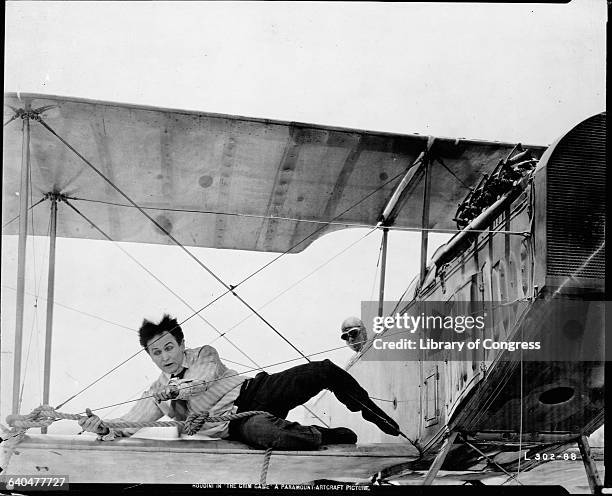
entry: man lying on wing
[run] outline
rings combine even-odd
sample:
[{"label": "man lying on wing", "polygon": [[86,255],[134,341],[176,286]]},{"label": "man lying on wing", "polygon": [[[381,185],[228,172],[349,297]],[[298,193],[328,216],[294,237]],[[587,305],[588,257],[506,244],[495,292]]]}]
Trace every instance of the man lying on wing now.
[{"label": "man lying on wing", "polygon": [[[140,342],[162,374],[120,420],[137,422],[156,421],[165,414],[178,420],[185,420],[188,414],[207,412],[212,416],[256,410],[269,412],[229,422],[206,423],[199,432],[210,436],[235,439],[256,447],[295,450],[317,449],[322,444],[352,444],[357,442],[357,435],[348,428],[326,428],[318,426],[307,426],[285,420],[290,410],[303,404],[323,390],[328,389],[351,411],[361,411],[363,418],[373,423],[389,435],[399,436],[399,428],[396,422],[370,400],[367,393],[351,375],[328,360],[312,362],[272,374],[260,372],[253,379],[239,375],[222,363],[215,348],[208,346],[186,350],[182,329],[176,320],[165,314],[158,324],[145,320],[139,330]],[[117,437],[132,435],[137,429],[109,429],[100,418],[92,415],[78,421],[83,430],[96,433],[101,440],[111,440]]]}]

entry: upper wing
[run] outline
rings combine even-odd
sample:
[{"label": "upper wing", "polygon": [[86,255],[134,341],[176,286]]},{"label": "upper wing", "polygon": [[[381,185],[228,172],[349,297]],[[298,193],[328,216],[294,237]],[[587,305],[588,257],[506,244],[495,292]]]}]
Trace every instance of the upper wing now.
[{"label": "upper wing", "polygon": [[[338,217],[337,221],[374,226],[404,172],[427,146],[427,136],[382,133],[205,113],[170,110],[33,94],[5,94],[5,122],[27,103],[39,110],[45,122],[125,193],[185,245],[265,251],[301,251],[316,238],[344,226],[321,224]],[[170,240],[72,152],[38,122],[31,121],[31,168],[33,202],[48,192],[59,192],[76,199],[72,203],[114,240],[171,244]],[[476,183],[483,172],[491,170],[513,149],[513,144],[437,138],[431,150],[456,177],[438,163],[433,166],[429,228],[453,228],[456,205],[467,193],[466,186]],[[20,118],[4,127],[3,225],[19,214],[19,191],[22,148],[22,126]],[[72,210],[60,205],[57,236],[103,239],[101,235]],[[421,227],[423,180],[419,181],[394,221],[401,227]],[[48,217],[37,214],[30,232],[46,234]],[[17,233],[17,221],[5,227],[4,234]]]}]

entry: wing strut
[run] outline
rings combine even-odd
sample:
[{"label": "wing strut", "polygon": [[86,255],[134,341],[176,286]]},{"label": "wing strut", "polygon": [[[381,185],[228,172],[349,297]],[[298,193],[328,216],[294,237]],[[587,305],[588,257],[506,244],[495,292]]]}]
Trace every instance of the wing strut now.
[{"label": "wing strut", "polygon": [[427,149],[424,154],[424,157],[422,162],[424,170],[424,181],[425,181],[423,193],[422,222],[420,262],[420,284],[424,282],[427,265],[428,237],[430,203],[431,181],[431,167],[433,164],[431,157],[430,150],[434,140],[431,136],[428,140]]},{"label": "wing strut", "polygon": [[408,169],[387,203],[380,217],[379,224],[388,225],[392,225],[405,200],[408,198],[423,175],[423,161],[424,153],[422,152]]},{"label": "wing strut", "polygon": [[[420,281],[423,281],[427,264],[427,254],[429,223],[430,192],[431,188],[431,173],[430,169],[433,164],[431,151],[435,138],[430,136],[428,139],[426,147],[408,169],[401,181],[398,185],[384,208],[379,221],[379,225],[387,226],[391,226],[403,206],[416,187],[423,176],[425,181],[423,196],[423,203],[421,233]],[[379,307],[379,314],[382,312]]]},{"label": "wing strut", "polygon": [[[56,193],[51,193],[47,196],[51,203],[50,222],[50,231],[48,273],[47,294],[46,315],[45,351],[44,364],[43,401],[44,405],[49,405],[50,383],[51,357],[54,301],[55,271],[55,258],[56,246],[57,224],[57,204],[59,195]],[[47,427],[41,427],[41,434],[47,434]]]},{"label": "wing strut", "polygon": [[14,347],[12,413],[19,414],[19,399],[21,368],[25,287],[25,271],[27,236],[28,227],[27,220],[30,168],[30,118],[31,106],[30,102],[26,102],[23,114],[15,114],[22,118],[22,149],[21,172],[19,229],[16,307],[15,340]]},{"label": "wing strut", "polygon": [[388,234],[389,228],[383,228],[382,249],[381,269],[380,280],[379,299],[378,316],[382,317],[383,313],[385,281],[386,271],[387,246],[388,242]]}]

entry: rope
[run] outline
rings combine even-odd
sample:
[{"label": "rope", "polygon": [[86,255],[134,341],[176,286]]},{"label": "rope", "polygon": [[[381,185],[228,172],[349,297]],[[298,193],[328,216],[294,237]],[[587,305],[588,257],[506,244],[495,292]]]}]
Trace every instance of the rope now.
[{"label": "rope", "polygon": [[271,447],[266,450],[266,451],[264,455],[264,458],[261,471],[260,480],[260,484],[262,485],[266,485],[266,480],[270,462],[271,457],[273,449]]},{"label": "rope", "polygon": [[[208,412],[190,414],[184,421],[157,421],[141,422],[119,421],[104,421],[105,425],[110,428],[116,428],[120,429],[129,428],[158,427],[169,427],[176,426],[182,428],[185,433],[189,435],[193,435],[199,431],[205,423],[221,422],[235,420],[261,414],[267,414],[267,412],[261,411],[248,411],[243,413],[228,414],[216,416],[209,416]],[[23,429],[42,427],[47,427],[57,420],[77,420],[89,418],[83,415],[59,412],[49,405],[43,405],[36,408],[28,414],[22,415],[9,415],[6,420],[11,427],[17,427]]]},{"label": "rope", "polygon": [[[208,412],[197,414],[190,414],[185,421],[163,421],[141,422],[117,421],[103,421],[108,428],[132,428],[155,427],[169,427],[176,426],[181,428],[188,435],[195,435],[202,427],[206,423],[230,421],[267,413],[263,411],[248,411],[246,412],[214,416],[209,416]],[[22,415],[9,415],[6,420],[12,428],[7,437],[2,439],[3,442],[12,439],[11,443],[13,447],[20,442],[28,428],[39,427],[47,427],[57,420],[78,420],[89,417],[83,415],[59,412],[47,404],[36,408],[28,414]],[[265,452],[260,477],[260,484],[265,485],[273,448],[268,448]]]}]

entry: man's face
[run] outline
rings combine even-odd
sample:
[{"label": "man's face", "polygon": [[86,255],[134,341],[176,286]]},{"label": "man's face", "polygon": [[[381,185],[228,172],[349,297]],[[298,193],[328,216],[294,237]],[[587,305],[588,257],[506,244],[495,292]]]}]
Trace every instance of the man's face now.
[{"label": "man's face", "polygon": [[341,338],[347,342],[347,344],[353,351],[358,352],[363,348],[367,339],[367,333],[364,327],[360,326],[356,326],[351,328],[344,330],[341,336]]},{"label": "man's face", "polygon": [[164,372],[171,374],[181,371],[184,354],[184,341],[179,344],[174,337],[169,332],[165,332],[161,335],[155,336],[147,342],[147,349],[150,356],[156,365]]}]

